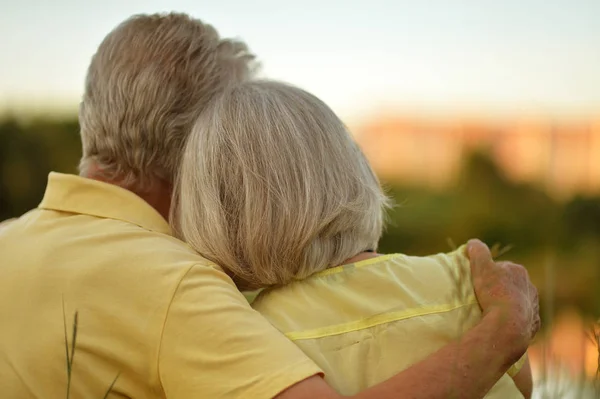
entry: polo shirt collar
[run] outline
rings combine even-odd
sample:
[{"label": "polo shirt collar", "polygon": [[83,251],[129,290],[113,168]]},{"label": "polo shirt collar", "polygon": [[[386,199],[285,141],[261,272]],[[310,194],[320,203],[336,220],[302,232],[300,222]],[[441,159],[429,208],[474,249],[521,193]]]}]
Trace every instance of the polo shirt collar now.
[{"label": "polo shirt collar", "polygon": [[48,178],[48,184],[42,201],[39,208],[79,214],[84,214],[104,218],[119,220],[137,225],[148,230],[171,235],[171,229],[167,221],[151,206],[141,198],[132,192],[118,186],[74,175],[51,172]]}]

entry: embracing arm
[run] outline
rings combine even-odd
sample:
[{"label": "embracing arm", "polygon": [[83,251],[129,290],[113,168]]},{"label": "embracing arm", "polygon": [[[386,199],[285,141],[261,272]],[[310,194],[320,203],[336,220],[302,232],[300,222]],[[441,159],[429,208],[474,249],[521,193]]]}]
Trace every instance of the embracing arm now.
[{"label": "embracing arm", "polygon": [[[526,351],[529,343],[539,328],[539,316],[537,291],[528,278],[526,270],[521,266],[507,262],[495,263],[486,245],[478,241],[470,241],[468,247],[471,269],[476,295],[483,309],[483,319],[458,341],[447,345],[432,355],[377,386],[372,387],[354,396],[356,398],[432,398],[482,398],[500,378]],[[279,395],[277,399],[341,398],[319,377],[312,377],[293,386]]]},{"label": "embracing arm", "polygon": [[[479,324],[465,334],[461,340],[447,345],[432,355],[384,382],[368,389],[354,396],[356,398],[452,398],[482,398],[509,368],[524,352],[526,346],[515,347],[514,337],[506,327],[506,321],[499,312],[489,312]],[[293,386],[279,395],[277,399],[340,398],[320,377],[314,377]]]},{"label": "embracing arm", "polygon": [[[166,397],[172,399],[193,397],[307,399],[337,399],[341,397],[321,378],[319,368],[295,346],[252,309],[227,276],[216,268],[198,266],[191,268],[181,281],[171,302],[162,333],[161,344],[157,354],[159,379]],[[449,344],[427,358],[384,382],[357,394],[354,398],[418,398],[445,399],[449,397],[480,399],[525,351],[530,340],[540,326],[531,316],[539,316],[533,304],[537,305],[537,294],[522,269],[494,263],[485,244],[477,244],[478,252],[470,254],[473,279],[477,297],[484,310],[482,321],[465,334],[460,341]]]}]

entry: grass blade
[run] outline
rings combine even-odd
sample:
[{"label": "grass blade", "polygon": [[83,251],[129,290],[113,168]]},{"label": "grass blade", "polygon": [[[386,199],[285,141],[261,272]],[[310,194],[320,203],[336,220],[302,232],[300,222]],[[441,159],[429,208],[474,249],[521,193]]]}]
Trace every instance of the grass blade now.
[{"label": "grass blade", "polygon": [[116,382],[120,375],[120,371],[116,376],[115,378],[112,382],[108,389],[103,397],[103,399],[107,399],[109,394],[110,394]]},{"label": "grass blade", "polygon": [[449,237],[446,240],[449,247],[454,251],[458,249],[458,248],[453,240]]},{"label": "grass blade", "polygon": [[493,256],[494,258],[495,259],[500,257],[504,255],[512,249],[513,247],[512,245],[508,245],[503,247],[500,247],[500,245],[498,245],[498,249],[496,250],[496,254]]},{"label": "grass blade", "polygon": [[67,330],[66,323],[66,316],[64,302],[64,298],[63,296],[62,301],[63,318],[64,330],[65,348],[66,354],[67,376],[67,387],[66,398],[69,399],[70,397],[71,370],[71,364],[69,350]]},{"label": "grass blade", "polygon": [[70,367],[69,368],[72,372],[76,342],[77,338],[78,324],[78,312],[76,311],[74,316],[73,329],[71,347]]}]

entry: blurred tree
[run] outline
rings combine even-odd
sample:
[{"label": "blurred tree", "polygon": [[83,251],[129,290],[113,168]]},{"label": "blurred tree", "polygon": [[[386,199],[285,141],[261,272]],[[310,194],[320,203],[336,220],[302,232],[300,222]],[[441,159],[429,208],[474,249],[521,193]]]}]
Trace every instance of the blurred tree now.
[{"label": "blurred tree", "polygon": [[0,123],[0,220],[19,215],[36,206],[41,199],[46,186],[47,176],[50,171],[75,172],[81,151],[78,130],[78,125],[76,121],[44,121],[20,122],[15,119],[9,119]]},{"label": "blurred tree", "polygon": [[[398,205],[389,212],[389,225],[380,243],[380,252],[400,252],[421,255],[450,250],[448,238],[458,245],[475,236],[491,244],[496,242],[515,245],[508,257],[526,265],[542,294],[557,299],[556,307],[572,305],[591,313],[600,315],[600,197],[576,197],[565,204],[555,201],[536,186],[515,183],[508,179],[484,151],[466,155],[456,186],[443,192],[389,182],[388,191]],[[25,122],[14,119],[0,120],[0,220],[21,215],[37,205],[42,198],[49,171],[75,173],[81,153],[78,124],[76,120],[37,120]],[[548,288],[545,278],[551,272],[556,283]],[[552,268],[548,269],[548,258],[552,259]]]},{"label": "blurred tree", "polygon": [[564,208],[563,219],[564,230],[561,238],[570,246],[576,245],[578,239],[585,237],[594,240],[600,244],[600,198],[594,197],[589,197],[577,196],[567,203]]}]

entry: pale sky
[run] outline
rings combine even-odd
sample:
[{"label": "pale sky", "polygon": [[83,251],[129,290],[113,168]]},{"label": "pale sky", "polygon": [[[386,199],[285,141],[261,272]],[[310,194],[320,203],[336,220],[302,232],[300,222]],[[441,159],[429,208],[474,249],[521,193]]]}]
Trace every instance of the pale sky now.
[{"label": "pale sky", "polygon": [[3,1],[0,11],[0,109],[63,107],[75,108],[81,96],[87,64],[104,35],[131,14],[173,10],[186,12],[214,25],[223,35],[243,37],[264,64],[264,75],[294,83],[318,95],[344,118],[355,118],[378,112],[404,112],[415,110],[438,112],[528,113],[551,115],[600,115],[600,0],[370,0],[366,1],[342,0],[215,0],[211,1],[161,0],[39,0]]}]

